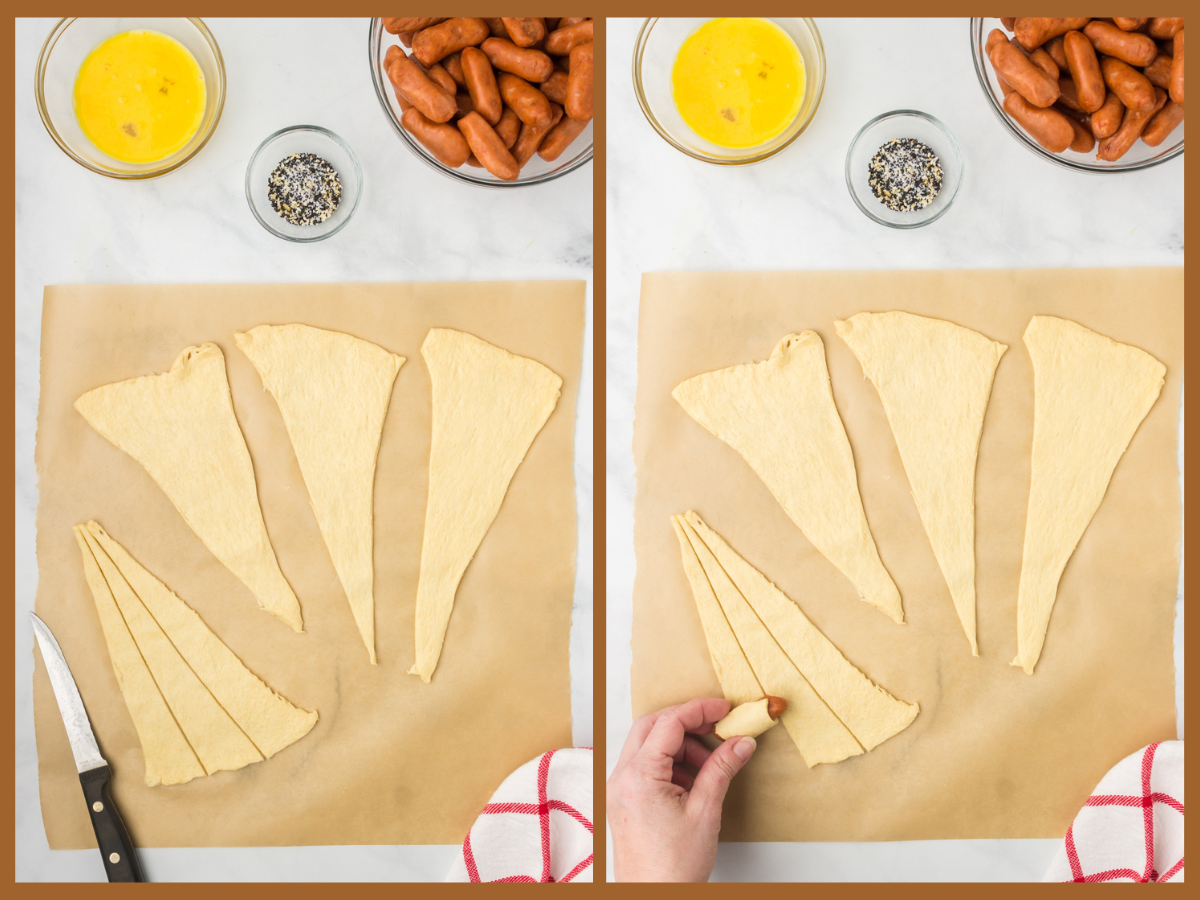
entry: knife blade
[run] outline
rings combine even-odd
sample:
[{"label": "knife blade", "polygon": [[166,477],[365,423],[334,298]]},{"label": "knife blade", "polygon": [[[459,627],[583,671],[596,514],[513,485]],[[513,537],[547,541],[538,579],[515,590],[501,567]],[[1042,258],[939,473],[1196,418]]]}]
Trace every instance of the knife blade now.
[{"label": "knife blade", "polygon": [[76,684],[58,644],[48,627],[35,614],[31,613],[33,629],[67,733],[107,876],[110,882],[143,882],[145,879],[128,831],[110,793],[111,769],[101,754]]}]

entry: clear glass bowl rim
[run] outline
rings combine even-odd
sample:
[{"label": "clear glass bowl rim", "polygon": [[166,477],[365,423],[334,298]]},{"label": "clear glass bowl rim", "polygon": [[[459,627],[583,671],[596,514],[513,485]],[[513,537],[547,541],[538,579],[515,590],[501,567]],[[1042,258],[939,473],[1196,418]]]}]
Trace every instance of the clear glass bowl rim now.
[{"label": "clear glass bowl rim", "polygon": [[[1102,166],[1080,162],[1047,151],[1026,135],[1007,115],[998,103],[989,85],[980,50],[983,21],[983,17],[971,17],[969,21],[969,36],[972,47],[972,58],[977,78],[993,112],[1011,135],[1030,151],[1051,162],[1068,169],[1094,174],[1125,173],[1147,169],[1175,158],[1184,152],[1183,142],[1156,157],[1124,163]],[[977,28],[981,39],[976,39]]]},{"label": "clear glass bowl rim", "polygon": [[[888,227],[904,230],[922,227],[940,219],[953,205],[962,186],[965,169],[965,162],[961,147],[953,134],[945,124],[930,114],[918,110],[908,109],[898,109],[882,113],[874,117],[862,126],[851,141],[847,151],[845,165],[845,176],[849,192],[856,206],[871,220]],[[957,164],[957,179],[954,191],[943,208],[928,219],[903,223],[890,222],[879,217],[861,202],[854,188],[850,163],[854,150],[862,138],[871,127],[887,119],[899,116],[913,116],[926,120],[946,136],[954,151]]]},{"label": "clear glass bowl rim", "polygon": [[712,164],[726,166],[748,165],[769,159],[789,147],[809,126],[817,114],[823,95],[827,67],[823,41],[814,19],[806,17],[799,17],[810,30],[817,48],[820,61],[820,74],[815,101],[807,120],[786,142],[771,150],[754,156],[737,159],[721,159],[699,154],[679,143],[662,127],[653,114],[644,93],[641,75],[641,61],[649,34],[661,17],[645,18],[635,40],[632,65],[634,91],[642,112],[654,130],[673,147],[693,159]]},{"label": "clear glass bowl rim", "polygon": [[45,69],[54,46],[65,30],[80,17],[64,17],[57,22],[43,44],[38,56],[35,72],[35,99],[41,120],[51,138],[68,157],[88,170],[107,177],[125,181],[144,180],[173,172],[192,160],[206,145],[214,133],[221,119],[226,92],[226,73],[222,53],[215,38],[201,18],[185,17],[203,37],[213,52],[219,76],[215,115],[207,131],[197,145],[184,157],[163,168],[140,172],[123,173],[100,168],[76,154],[58,133],[51,120],[44,96]]},{"label": "clear glass bowl rim", "polygon": [[[253,152],[247,165],[245,179],[245,193],[248,204],[255,219],[271,234],[288,241],[298,243],[309,243],[327,239],[342,230],[354,216],[362,196],[364,186],[361,165],[357,156],[351,147],[337,134],[321,126],[302,124],[286,127],[278,130],[264,139]],[[337,143],[346,153],[353,165],[358,186],[358,191],[345,218],[335,227],[325,232],[308,237],[291,235],[276,229],[260,215],[253,200],[251,174],[255,163],[265,148],[274,140],[286,134],[296,132],[317,132]]]},{"label": "clear glass bowl rim", "polygon": [[429,156],[408,133],[396,118],[385,93],[391,87],[383,82],[374,47],[377,28],[382,30],[381,19],[371,18],[368,33],[368,59],[376,96],[390,124],[402,141],[415,156],[431,168],[454,180],[485,188],[500,189],[517,188],[546,183],[554,180],[578,169],[593,160],[593,150],[590,146],[584,154],[573,162],[536,176],[511,182],[481,178],[459,170],[448,168]]}]

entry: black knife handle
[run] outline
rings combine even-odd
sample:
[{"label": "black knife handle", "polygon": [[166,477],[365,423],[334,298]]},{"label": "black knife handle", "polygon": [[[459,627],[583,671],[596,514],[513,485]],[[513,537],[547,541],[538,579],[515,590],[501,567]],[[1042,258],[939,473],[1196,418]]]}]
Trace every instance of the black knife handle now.
[{"label": "black knife handle", "polygon": [[127,829],[109,791],[111,771],[108,765],[82,772],[79,777],[88,806],[90,816],[109,882],[145,882],[144,876]]}]

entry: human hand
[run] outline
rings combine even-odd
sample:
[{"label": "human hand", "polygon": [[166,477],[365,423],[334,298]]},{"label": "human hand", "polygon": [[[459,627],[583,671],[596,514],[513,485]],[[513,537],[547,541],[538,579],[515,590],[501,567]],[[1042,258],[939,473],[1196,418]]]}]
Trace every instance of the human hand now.
[{"label": "human hand", "polygon": [[[633,725],[616,766],[607,783],[607,819],[613,837],[614,869],[618,881],[706,882],[714,865],[723,801],[732,778],[752,755],[757,744],[751,737],[734,737],[711,751],[693,736],[711,733],[714,724],[730,711],[730,703],[724,699],[700,698],[640,717]],[[693,780],[684,765],[700,769]]]}]

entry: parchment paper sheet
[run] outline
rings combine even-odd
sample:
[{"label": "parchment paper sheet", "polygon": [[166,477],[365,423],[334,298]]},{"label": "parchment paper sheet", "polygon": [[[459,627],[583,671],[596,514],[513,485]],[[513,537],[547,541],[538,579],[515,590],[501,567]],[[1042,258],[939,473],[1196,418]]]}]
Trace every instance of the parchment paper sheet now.
[{"label": "parchment paper sheet", "polygon": [[[157,847],[457,843],[505,775],[544,750],[571,745],[568,647],[576,538],[573,470],[573,425],[582,356],[584,285],[581,281],[448,284],[96,286],[46,287],[36,461],[39,476],[37,612],[53,630],[75,677],[102,750],[114,770],[114,795],[137,845]],[[299,707],[318,710],[321,719],[308,735],[264,762],[175,786],[146,788],[141,748],[114,675],[70,526],[94,518],[139,561],[191,605],[252,671]],[[454,327],[541,362],[563,377],[562,397],[512,480],[501,510],[460,584],[440,664],[430,686],[406,673],[414,658],[413,614],[425,513],[430,432],[430,382],[419,349],[430,327]],[[264,518],[280,564],[301,602],[306,634],[297,634],[257,606],[252,595],[203,545],[141,466],[91,429],[71,405],[82,392],[113,381],[167,370],[183,348],[206,341],[216,342],[224,353],[236,414],[252,456]],[[371,667],[319,530],[278,408],[232,336],[256,325],[293,322],[347,332],[404,356],[382,436],[375,483],[374,535],[377,667]],[[96,846],[64,731],[39,654],[35,652],[34,698],[43,819],[52,849]]]},{"label": "parchment paper sheet", "polygon": [[[909,728],[865,755],[808,770],[782,727],[765,733],[753,762],[736,778],[724,809],[721,838],[728,841],[821,841],[1060,837],[1090,791],[1112,764],[1150,741],[1175,738],[1172,634],[1180,536],[1177,423],[1183,359],[1183,269],[646,274],[642,285],[634,449],[637,474],[632,692],[635,715],[701,695],[721,696],[668,517],[693,508],[744,557],[778,585],[857,666],[900,699],[919,702],[922,710]],[[1064,572],[1041,660],[1033,677],[1009,665],[1016,653],[1016,603],[1029,481],[1033,394],[1032,364],[1020,337],[1033,314],[1057,314],[1151,353],[1167,365],[1165,387],[1116,468],[1108,493]],[[766,358],[783,335],[815,330],[825,344],[836,403],[852,445],[865,510],[883,562],[901,590],[908,624],[900,627],[858,599],[851,583],[814,549],[739,455],[688,417],[669,393],[678,382],[702,372]],[[910,494],[910,488],[878,395],[833,327],[834,318],[889,309],[945,318],[1010,345],[998,368],[979,449],[975,498],[979,658],[972,657]]]}]

